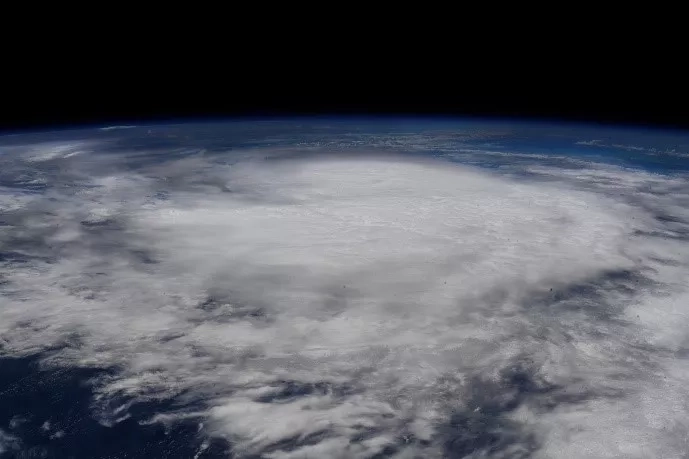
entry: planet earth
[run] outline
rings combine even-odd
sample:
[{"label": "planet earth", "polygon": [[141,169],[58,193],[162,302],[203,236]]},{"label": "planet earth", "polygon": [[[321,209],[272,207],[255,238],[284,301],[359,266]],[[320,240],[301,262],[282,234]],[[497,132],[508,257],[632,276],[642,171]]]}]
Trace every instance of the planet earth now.
[{"label": "planet earth", "polygon": [[636,127],[454,118],[330,118],[256,119],[80,128],[50,132],[17,133],[0,137],[0,457],[83,458],[635,458],[685,458],[689,456],[689,133]]}]

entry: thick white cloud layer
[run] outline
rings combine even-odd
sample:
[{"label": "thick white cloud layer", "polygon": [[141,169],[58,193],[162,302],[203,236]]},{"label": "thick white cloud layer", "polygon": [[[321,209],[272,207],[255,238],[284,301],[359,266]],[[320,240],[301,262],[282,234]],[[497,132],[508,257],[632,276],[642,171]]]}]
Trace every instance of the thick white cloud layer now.
[{"label": "thick white cloud layer", "polygon": [[[687,451],[689,386],[688,191],[686,179],[591,165],[568,170],[528,166],[529,181],[510,171],[496,174],[473,168],[395,156],[309,156],[278,159],[260,153],[230,167],[201,155],[131,171],[113,167],[113,160],[89,155],[89,172],[99,160],[109,172],[89,177],[71,169],[62,172],[85,187],[48,189],[44,194],[22,195],[6,190],[0,197],[8,225],[0,228],[0,250],[16,254],[5,259],[0,314],[0,342],[7,355],[27,355],[51,349],[48,365],[105,366],[117,371],[97,384],[99,417],[111,423],[126,417],[127,404],[113,411],[107,400],[176,399],[195,408],[159,413],[154,422],[197,416],[209,434],[228,437],[237,453],[276,457],[369,457],[379,452],[405,457],[454,455],[476,457],[685,457]],[[40,155],[33,153],[26,161],[67,159],[76,149],[65,147]]]}]

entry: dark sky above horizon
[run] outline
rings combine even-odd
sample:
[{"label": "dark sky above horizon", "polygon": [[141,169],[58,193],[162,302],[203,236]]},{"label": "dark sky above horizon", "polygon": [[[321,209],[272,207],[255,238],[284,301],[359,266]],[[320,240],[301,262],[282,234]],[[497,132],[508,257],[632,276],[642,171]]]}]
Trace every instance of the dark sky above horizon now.
[{"label": "dark sky above horizon", "polygon": [[544,97],[526,101],[518,95],[477,94],[448,97],[421,97],[412,95],[398,99],[363,95],[346,100],[346,94],[318,100],[308,94],[299,100],[290,94],[279,93],[271,97],[263,93],[253,98],[244,94],[241,99],[234,100],[230,97],[214,97],[210,95],[181,94],[170,100],[159,94],[123,97],[97,94],[92,98],[85,95],[71,101],[64,94],[49,93],[17,109],[4,110],[0,119],[0,131],[67,127],[92,124],[165,121],[179,119],[198,119],[251,116],[332,115],[433,116],[492,117],[499,118],[586,122],[689,129],[689,117],[673,107],[669,101],[659,100],[631,106],[628,102],[611,99],[605,100],[568,99],[564,97],[548,100]]},{"label": "dark sky above horizon", "polygon": [[233,52],[222,58],[172,56],[172,51],[146,51],[138,56],[129,49],[121,56],[104,52],[100,58],[76,56],[68,63],[63,55],[51,56],[52,61],[36,58],[30,63],[6,67],[16,69],[3,75],[5,94],[0,112],[0,131],[49,128],[76,125],[240,116],[282,116],[311,114],[386,115],[447,115],[542,119],[689,128],[689,95],[679,72],[638,61],[633,69],[619,59],[601,56],[595,61],[580,62],[565,53],[527,58],[522,51],[513,50],[503,56],[491,55],[475,60],[461,53],[454,57],[379,54],[369,49],[368,55],[344,56],[333,50],[334,58],[300,56],[290,49],[278,50],[269,55],[255,50],[244,51],[244,56]]}]

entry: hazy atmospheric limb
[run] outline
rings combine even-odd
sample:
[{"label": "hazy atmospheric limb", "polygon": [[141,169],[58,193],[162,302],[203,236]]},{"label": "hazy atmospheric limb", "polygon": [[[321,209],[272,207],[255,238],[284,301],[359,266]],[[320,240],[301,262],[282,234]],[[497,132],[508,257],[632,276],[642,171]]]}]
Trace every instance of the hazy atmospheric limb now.
[{"label": "hazy atmospheric limb", "polygon": [[50,348],[48,365],[112,367],[110,375],[96,381],[95,413],[106,423],[122,419],[132,402],[154,399],[178,399],[180,408],[156,414],[155,422],[198,416],[208,434],[229,438],[237,455],[261,454],[267,457],[370,457],[378,453],[410,457],[680,457],[687,452],[689,381],[687,291],[689,256],[689,188],[685,179],[581,162],[569,170],[535,165],[527,159],[506,170],[492,172],[438,160],[422,160],[409,155],[331,154],[265,150],[236,152],[231,166],[222,155],[173,156],[164,161],[148,162],[136,155],[118,157],[100,153],[97,145],[72,144],[22,148],[3,157],[8,175],[32,171],[46,191],[26,194],[7,184],[0,192],[2,268],[0,338],[4,355],[31,355]]}]

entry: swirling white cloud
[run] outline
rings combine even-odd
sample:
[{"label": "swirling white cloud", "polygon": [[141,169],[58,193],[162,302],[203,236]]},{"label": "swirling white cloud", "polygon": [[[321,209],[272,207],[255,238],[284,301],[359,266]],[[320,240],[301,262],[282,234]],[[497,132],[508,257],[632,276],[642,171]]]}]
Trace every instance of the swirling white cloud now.
[{"label": "swirling white cloud", "polygon": [[45,173],[46,191],[29,195],[7,187],[0,194],[4,225],[0,230],[0,250],[4,252],[0,335],[3,355],[29,355],[46,351],[47,365],[108,367],[117,370],[97,382],[94,408],[105,424],[125,417],[128,404],[113,412],[105,401],[115,398],[130,404],[149,399],[184,399],[191,408],[158,413],[154,423],[197,416],[206,434],[229,438],[235,453],[276,457],[370,457],[378,452],[403,457],[458,455],[473,457],[678,457],[687,452],[688,355],[689,189],[685,176],[669,177],[592,164],[571,170],[530,164],[499,172],[405,155],[350,154],[330,155],[317,150],[304,155],[260,150],[235,155],[242,161],[227,166],[221,156],[199,155],[156,162],[134,169],[123,167],[117,156],[99,155],[97,145],[86,151],[71,144],[2,158],[15,164],[52,161],[65,166]]}]

